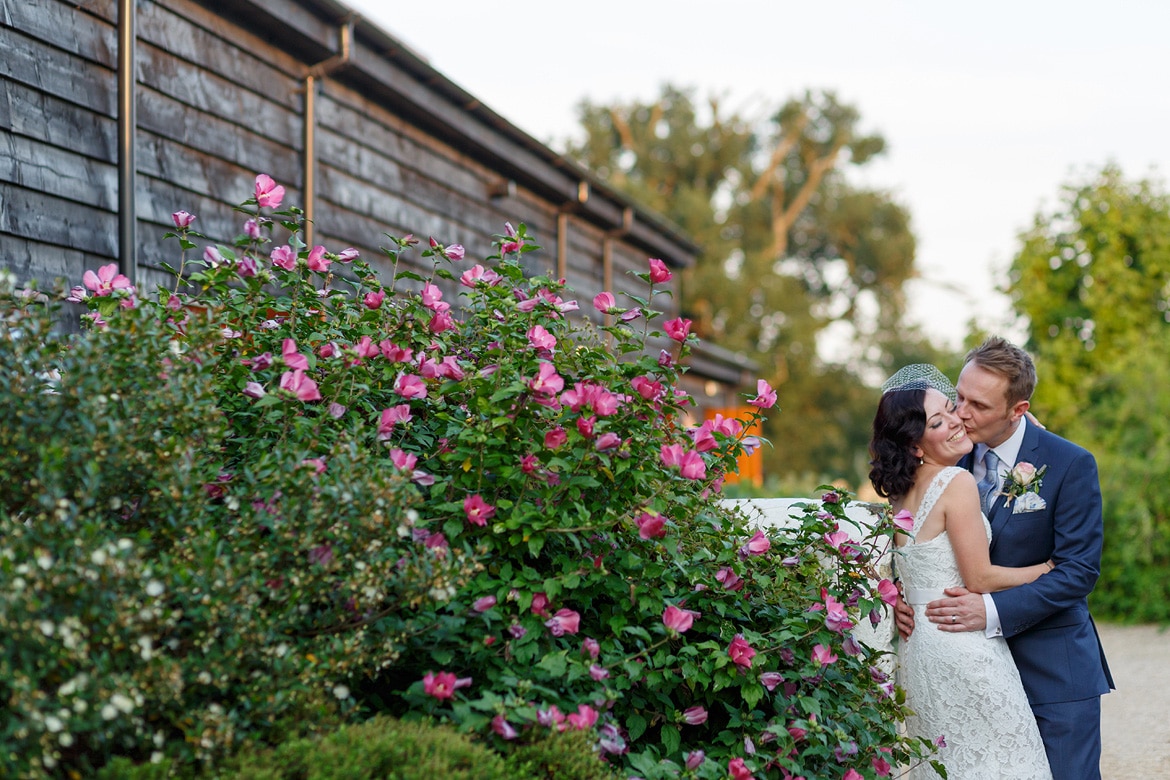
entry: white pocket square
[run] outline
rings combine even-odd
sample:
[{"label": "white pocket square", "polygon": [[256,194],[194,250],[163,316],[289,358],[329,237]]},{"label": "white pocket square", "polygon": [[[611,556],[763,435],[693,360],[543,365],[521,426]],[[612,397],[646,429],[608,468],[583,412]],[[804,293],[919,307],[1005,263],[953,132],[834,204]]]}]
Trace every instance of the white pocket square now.
[{"label": "white pocket square", "polygon": [[1015,514],[1042,510],[1046,508],[1046,502],[1042,497],[1035,493],[1027,493],[1016,498],[1013,503],[1012,513]]}]

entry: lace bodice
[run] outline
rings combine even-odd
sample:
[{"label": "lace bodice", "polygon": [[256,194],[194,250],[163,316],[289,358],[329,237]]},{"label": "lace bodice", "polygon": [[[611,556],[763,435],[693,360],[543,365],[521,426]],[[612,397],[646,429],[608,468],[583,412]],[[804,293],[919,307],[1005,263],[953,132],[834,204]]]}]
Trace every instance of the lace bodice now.
[{"label": "lace bodice", "polygon": [[[963,585],[954,552],[945,530],[941,534],[923,542],[912,540],[898,550],[897,565],[898,573],[905,588],[920,589],[941,589]],[[931,482],[914,517],[912,532],[916,537],[923,524],[954,477],[963,470],[958,467],[948,467],[940,471]],[[983,520],[989,543],[991,539],[991,528],[985,516]]]}]

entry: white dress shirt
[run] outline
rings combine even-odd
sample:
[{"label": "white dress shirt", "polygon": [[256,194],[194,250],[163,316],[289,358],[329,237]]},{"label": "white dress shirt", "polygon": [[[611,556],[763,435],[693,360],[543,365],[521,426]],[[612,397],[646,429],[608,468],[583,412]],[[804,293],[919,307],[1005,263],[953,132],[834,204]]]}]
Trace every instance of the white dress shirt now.
[{"label": "white dress shirt", "polygon": [[[1023,442],[1026,425],[1026,417],[1022,417],[1016,429],[1009,438],[996,447],[992,448],[999,460],[995,494],[1001,490],[1005,477],[1016,462]],[[990,594],[982,594],[985,606],[986,616],[985,636],[989,638],[1003,636],[1002,627],[994,601]],[[986,469],[983,463],[983,456],[989,448],[982,443],[977,445],[974,452],[975,464],[972,472],[977,482],[985,475]]]}]

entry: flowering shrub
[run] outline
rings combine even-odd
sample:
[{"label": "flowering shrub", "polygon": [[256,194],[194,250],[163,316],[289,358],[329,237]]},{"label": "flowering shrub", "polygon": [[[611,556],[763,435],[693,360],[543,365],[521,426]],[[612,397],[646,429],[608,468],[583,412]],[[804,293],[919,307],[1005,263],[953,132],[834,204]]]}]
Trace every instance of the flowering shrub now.
[{"label": "flowering shrub", "polygon": [[[852,539],[839,528],[848,496],[828,494],[792,530],[767,534],[715,502],[723,475],[752,440],[743,421],[719,417],[692,425],[678,379],[694,337],[685,318],[663,322],[653,305],[671,271],[652,259],[635,294],[602,293],[592,303],[616,324],[595,330],[567,316],[578,307],[560,281],[531,273],[521,259],[536,248],[523,224],[500,235],[488,265],[465,263],[462,247],[431,240],[420,249],[430,274],[402,270],[398,261],[422,243],[407,235],[385,250],[396,272],[383,281],[355,251],[303,246],[294,209],[279,211],[284,190],[261,175],[241,235],[231,246],[199,247],[192,214],[173,215],[183,258],[175,287],[147,300],[108,267],[89,274],[69,298],[87,304],[93,327],[84,338],[55,343],[27,297],[6,296],[2,362],[21,367],[3,394],[23,399],[0,466],[20,488],[0,504],[0,564],[5,582],[0,630],[17,639],[4,648],[0,687],[14,717],[0,731],[4,759],[20,770],[97,765],[113,754],[211,760],[249,740],[280,741],[297,721],[326,725],[377,710],[408,719],[436,718],[485,736],[502,753],[556,731],[588,731],[604,759],[638,777],[878,777],[929,752],[929,743],[897,736],[902,705],[877,653],[856,642],[851,628],[878,615],[893,596],[872,566],[895,526],[884,518],[872,540]],[[777,400],[765,382],[748,401],[762,413]],[[19,436],[39,444],[28,459],[8,452]],[[647,339],[674,345],[654,355]]]}]

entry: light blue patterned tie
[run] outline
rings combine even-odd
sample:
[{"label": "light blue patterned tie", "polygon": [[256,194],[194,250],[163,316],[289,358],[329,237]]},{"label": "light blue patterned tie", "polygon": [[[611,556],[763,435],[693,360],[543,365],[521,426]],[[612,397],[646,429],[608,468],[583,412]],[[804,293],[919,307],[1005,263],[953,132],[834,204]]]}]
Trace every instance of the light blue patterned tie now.
[{"label": "light blue patterned tie", "polygon": [[982,459],[986,470],[985,474],[977,485],[980,495],[985,514],[990,515],[995,498],[995,489],[997,482],[998,458],[992,449],[988,449]]}]

